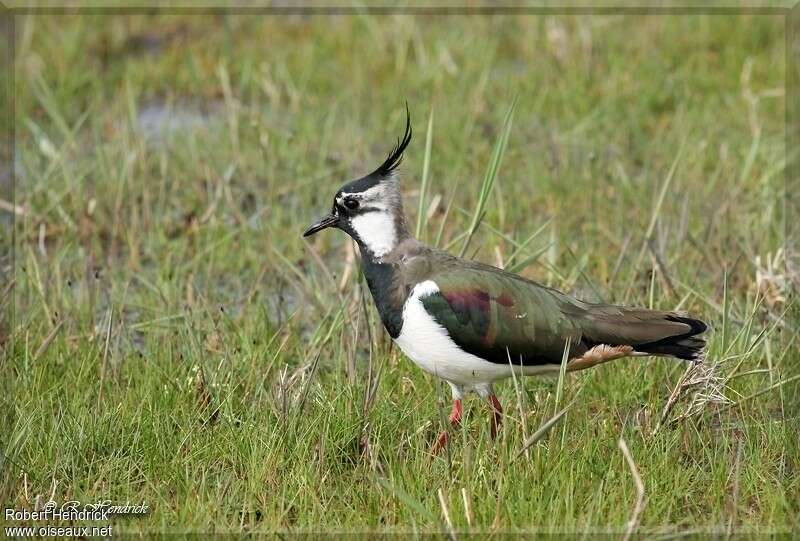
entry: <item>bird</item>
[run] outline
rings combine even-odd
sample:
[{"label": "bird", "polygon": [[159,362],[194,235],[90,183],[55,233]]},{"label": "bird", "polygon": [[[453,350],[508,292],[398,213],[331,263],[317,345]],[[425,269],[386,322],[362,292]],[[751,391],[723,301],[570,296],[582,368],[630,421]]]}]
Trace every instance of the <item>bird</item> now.
[{"label": "bird", "polygon": [[[334,195],[331,211],[304,231],[305,238],[328,228],[340,229],[352,238],[358,246],[363,273],[385,330],[404,354],[425,371],[447,382],[452,390],[451,431],[461,425],[464,394],[474,391],[490,405],[490,434],[494,440],[502,421],[503,410],[493,384],[513,375],[537,375],[558,373],[564,361],[566,371],[582,370],[623,357],[662,356],[702,363],[707,323],[680,312],[586,302],[526,278],[480,262],[464,259],[427,245],[413,237],[403,209],[398,168],[412,137],[411,117],[407,104],[405,133],[375,170],[342,186]],[[448,430],[443,430],[434,441],[433,449],[438,452],[448,443]]]}]

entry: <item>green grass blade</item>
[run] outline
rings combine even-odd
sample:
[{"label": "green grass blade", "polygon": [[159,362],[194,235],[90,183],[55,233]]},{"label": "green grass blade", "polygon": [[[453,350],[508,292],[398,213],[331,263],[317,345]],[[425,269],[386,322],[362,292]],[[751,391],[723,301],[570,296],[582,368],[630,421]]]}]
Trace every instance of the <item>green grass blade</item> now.
[{"label": "green grass blade", "polygon": [[434,117],[434,112],[432,108],[428,120],[425,147],[425,152],[423,162],[423,170],[419,198],[419,202],[415,235],[419,239],[423,229],[427,224],[425,204],[429,181],[429,176],[432,140],[432,136]]},{"label": "green grass blade", "polygon": [[485,214],[485,209],[490,195],[492,191],[507,144],[512,124],[515,109],[517,101],[515,97],[505,117],[501,133],[496,143],[485,175],[481,187],[477,204],[473,214],[472,220],[468,229],[468,234],[458,256],[463,257],[467,250],[474,234],[478,228]]}]

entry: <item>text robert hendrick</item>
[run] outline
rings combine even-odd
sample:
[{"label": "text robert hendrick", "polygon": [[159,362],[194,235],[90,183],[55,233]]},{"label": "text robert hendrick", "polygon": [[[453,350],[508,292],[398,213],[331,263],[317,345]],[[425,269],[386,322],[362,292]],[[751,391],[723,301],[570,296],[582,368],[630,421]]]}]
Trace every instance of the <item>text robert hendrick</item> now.
[{"label": "text robert hendrick", "polygon": [[107,521],[109,517],[108,509],[98,509],[94,510],[84,509],[57,509],[44,509],[37,511],[33,511],[25,509],[20,510],[8,509],[5,510],[5,520],[24,521],[30,520],[35,521],[64,520],[87,521]]},{"label": "text robert hendrick", "polygon": [[82,504],[76,501],[64,502],[60,507],[50,500],[39,510],[5,508],[5,520],[22,521],[107,521],[112,515],[137,515],[149,513],[149,506],[145,504],[133,505],[129,504],[119,505],[113,504],[109,501],[90,504]]}]

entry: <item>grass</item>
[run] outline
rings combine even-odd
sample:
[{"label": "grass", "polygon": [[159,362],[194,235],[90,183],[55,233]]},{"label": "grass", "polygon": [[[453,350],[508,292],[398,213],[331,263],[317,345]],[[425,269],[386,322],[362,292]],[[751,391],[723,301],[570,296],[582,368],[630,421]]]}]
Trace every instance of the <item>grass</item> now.
[{"label": "grass", "polygon": [[[779,16],[544,17],[276,16],[88,16],[18,17],[16,54],[17,171],[15,223],[0,233],[16,257],[2,262],[13,277],[13,304],[3,295],[6,329],[3,388],[3,502],[26,509],[49,499],[148,503],[149,515],[114,519],[115,532],[367,531],[372,532],[627,532],[645,534],[797,530],[800,507],[796,306],[791,305],[792,276],[784,261],[784,174],[790,158],[784,145],[784,23]],[[337,187],[378,164],[402,129],[407,99],[417,132],[402,166],[406,206],[424,239],[527,276],[584,298],[687,311],[712,323],[706,364],[714,367],[727,402],[708,401],[683,364],[663,359],[624,360],[557,379],[511,379],[498,390],[508,415],[496,444],[488,438],[488,407],[473,397],[465,403],[465,428],[439,458],[428,452],[447,410],[448,391],[401,356],[379,325],[349,241],[333,231],[302,241],[303,228],[326,209]]]}]

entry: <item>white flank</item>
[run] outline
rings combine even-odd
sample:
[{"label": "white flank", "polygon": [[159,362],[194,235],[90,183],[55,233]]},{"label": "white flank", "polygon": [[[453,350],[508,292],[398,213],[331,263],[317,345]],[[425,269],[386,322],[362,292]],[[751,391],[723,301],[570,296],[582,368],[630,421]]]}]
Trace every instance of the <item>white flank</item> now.
[{"label": "white flank", "polygon": [[397,238],[394,219],[390,212],[383,211],[372,211],[354,216],[350,221],[351,226],[362,242],[372,253],[374,257],[380,258],[392,251],[395,247],[397,242]]},{"label": "white flank", "polygon": [[[420,299],[439,292],[439,288],[434,281],[429,280],[416,285],[406,301],[403,311],[403,324],[400,335],[394,340],[403,352],[421,368],[465,390],[475,389],[480,392],[489,387],[492,382],[512,375],[512,367],[508,364],[493,363],[461,350],[449,336],[445,328],[438,323],[424,308]],[[558,364],[540,366],[514,367],[514,371],[520,375],[531,375],[558,371]]]}]

